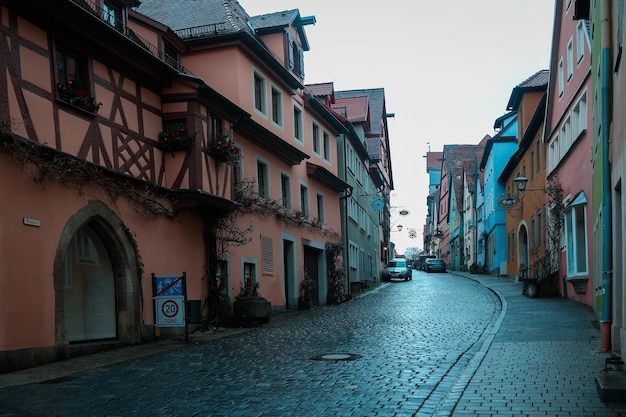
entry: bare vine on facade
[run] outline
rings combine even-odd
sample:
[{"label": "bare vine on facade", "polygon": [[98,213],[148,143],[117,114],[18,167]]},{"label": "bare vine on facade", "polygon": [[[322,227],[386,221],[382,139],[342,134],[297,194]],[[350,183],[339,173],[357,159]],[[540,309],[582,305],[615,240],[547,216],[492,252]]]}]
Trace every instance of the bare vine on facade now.
[{"label": "bare vine on facade", "polygon": [[554,273],[559,271],[560,253],[563,248],[563,235],[565,224],[565,207],[563,203],[563,191],[560,183],[556,177],[549,181],[546,187],[546,201],[548,208],[548,215],[546,233],[549,245],[548,249],[549,257],[549,272]]},{"label": "bare vine on facade", "polygon": [[235,198],[241,205],[238,211],[245,213],[253,213],[265,216],[273,215],[287,225],[302,226],[307,227],[334,238],[340,238],[339,234],[325,226],[321,219],[311,217],[301,210],[293,209],[287,202],[283,202],[266,197],[259,193],[256,179],[252,178],[248,178],[237,183],[235,187]]},{"label": "bare vine on facade", "polygon": [[91,162],[66,154],[61,153],[38,143],[12,136],[8,130],[11,126],[0,125],[0,149],[10,154],[14,163],[22,173],[32,179],[35,183],[56,182],[83,195],[89,187],[97,187],[106,191],[114,202],[121,197],[126,198],[132,208],[139,213],[157,216],[173,217],[175,213],[173,209],[175,201],[167,196],[157,192],[154,186],[147,183],[129,179],[120,174],[113,174]]}]

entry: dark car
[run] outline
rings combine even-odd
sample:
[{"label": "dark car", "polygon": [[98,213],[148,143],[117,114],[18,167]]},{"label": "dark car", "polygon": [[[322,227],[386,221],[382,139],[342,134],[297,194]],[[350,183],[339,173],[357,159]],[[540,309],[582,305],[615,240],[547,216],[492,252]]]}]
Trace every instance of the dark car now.
[{"label": "dark car", "polygon": [[426,260],[425,265],[425,271],[429,273],[432,272],[447,272],[447,269],[445,264],[443,260],[436,258],[430,258]]},{"label": "dark car", "polygon": [[416,269],[424,271],[425,269],[425,261],[428,259],[436,258],[436,256],[432,255],[420,255],[417,260],[417,267]]},{"label": "dark car", "polygon": [[391,259],[388,263],[383,272],[383,281],[389,281],[392,279],[401,279],[408,280],[412,279],[412,269],[408,265],[406,259]]}]

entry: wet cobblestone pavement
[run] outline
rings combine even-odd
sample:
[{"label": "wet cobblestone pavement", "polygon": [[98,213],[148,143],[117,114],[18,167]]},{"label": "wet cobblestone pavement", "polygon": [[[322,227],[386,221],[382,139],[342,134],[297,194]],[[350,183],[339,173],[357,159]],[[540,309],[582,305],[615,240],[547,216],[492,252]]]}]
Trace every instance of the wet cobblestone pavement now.
[{"label": "wet cobblestone pavement", "polygon": [[[471,362],[483,347],[501,310],[501,304],[492,292],[472,280],[449,274],[431,274],[415,271],[413,281],[385,284],[349,302],[283,317],[268,324],[223,338],[213,339],[72,374],[48,381],[0,388],[0,416],[270,416],[396,416],[433,415],[437,410],[450,411],[460,398],[462,390],[478,365]],[[329,360],[320,360],[319,355],[335,355]]]}]

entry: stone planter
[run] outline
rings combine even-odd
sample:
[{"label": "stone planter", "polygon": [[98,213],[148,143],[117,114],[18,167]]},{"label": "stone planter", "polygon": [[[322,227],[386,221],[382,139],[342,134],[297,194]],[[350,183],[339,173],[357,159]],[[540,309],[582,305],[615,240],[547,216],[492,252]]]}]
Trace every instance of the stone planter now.
[{"label": "stone planter", "polygon": [[233,315],[236,319],[250,321],[256,321],[259,323],[267,323],[271,314],[271,302],[264,300],[247,300],[243,301],[235,301],[233,304]]}]

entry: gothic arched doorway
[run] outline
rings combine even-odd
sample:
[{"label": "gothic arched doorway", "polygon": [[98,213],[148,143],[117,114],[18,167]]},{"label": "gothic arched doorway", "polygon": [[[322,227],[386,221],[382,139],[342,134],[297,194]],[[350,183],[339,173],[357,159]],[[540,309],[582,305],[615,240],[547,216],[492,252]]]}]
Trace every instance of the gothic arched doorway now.
[{"label": "gothic arched doorway", "polygon": [[55,305],[55,339],[57,345],[65,346],[72,342],[95,340],[108,340],[115,338],[124,344],[139,343],[142,339],[143,331],[141,321],[141,284],[139,278],[135,248],[121,220],[103,202],[93,201],[84,207],[68,220],[61,235],[57,250],[54,271]]}]

